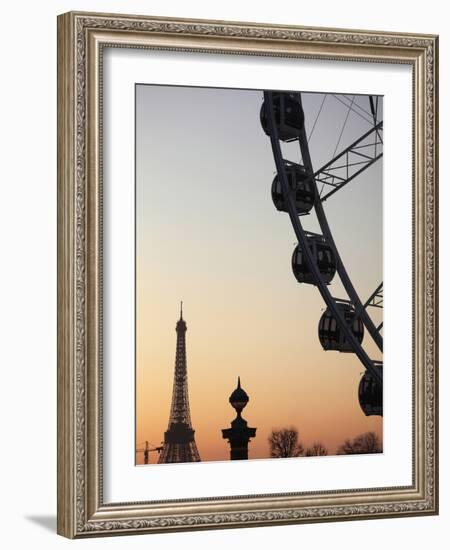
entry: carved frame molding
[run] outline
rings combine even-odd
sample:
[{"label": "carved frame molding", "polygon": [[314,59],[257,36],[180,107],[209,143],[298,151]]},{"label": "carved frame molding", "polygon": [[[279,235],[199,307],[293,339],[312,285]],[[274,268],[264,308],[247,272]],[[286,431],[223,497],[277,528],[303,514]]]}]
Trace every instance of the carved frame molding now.
[{"label": "carved frame molding", "polygon": [[[437,250],[438,215],[437,190],[438,40],[436,36],[241,23],[71,12],[58,17],[58,533],[71,538],[100,535],[246,526],[431,514],[438,512],[437,324],[438,304]],[[102,51],[104,46],[145,48],[247,55],[265,55],[410,64],[413,68],[414,166],[413,174],[414,306],[414,392],[415,414],[413,421],[414,465],[413,486],[310,493],[201,499],[186,501],[104,504],[102,497],[102,367],[101,363],[102,221],[101,97]]]}]

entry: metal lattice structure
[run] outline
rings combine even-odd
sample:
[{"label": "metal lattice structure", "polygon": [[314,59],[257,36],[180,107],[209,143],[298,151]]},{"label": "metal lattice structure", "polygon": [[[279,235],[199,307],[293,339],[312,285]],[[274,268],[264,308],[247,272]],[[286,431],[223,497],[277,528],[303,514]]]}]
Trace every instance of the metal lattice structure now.
[{"label": "metal lattice structure", "polygon": [[194,436],[195,432],[191,422],[188,392],[186,349],[186,337],[187,325],[183,318],[182,303],[181,304],[180,318],[176,325],[177,341],[172,400],[168,428],[164,435],[164,444],[159,458],[158,463],[172,463],[199,462],[200,458]]}]

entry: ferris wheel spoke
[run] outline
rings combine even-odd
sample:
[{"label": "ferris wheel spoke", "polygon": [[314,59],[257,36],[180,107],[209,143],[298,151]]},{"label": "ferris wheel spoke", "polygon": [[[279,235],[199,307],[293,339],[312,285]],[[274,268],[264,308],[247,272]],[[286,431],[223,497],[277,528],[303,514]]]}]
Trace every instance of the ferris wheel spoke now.
[{"label": "ferris wheel spoke", "polygon": [[324,96],[314,122],[311,130],[308,136],[308,142],[310,141],[315,129],[320,116],[324,106],[328,94],[324,94]]},{"label": "ferris wheel spoke", "polygon": [[[373,118],[372,117],[372,113],[363,107],[356,101],[355,100],[355,105],[359,110],[367,115],[368,115],[369,119]],[[344,97],[348,100],[350,100],[348,95],[344,95]],[[362,96],[363,98],[366,96]]]},{"label": "ferris wheel spoke", "polygon": [[[372,94],[371,96],[370,94],[369,99],[370,107],[374,126],[378,125],[377,124],[378,112],[378,96],[376,96],[376,102],[374,102]],[[383,142],[382,138],[379,132],[377,132],[379,138],[381,142],[382,144]]]},{"label": "ferris wheel spoke", "polygon": [[[344,105],[352,111],[370,125],[372,125],[372,119],[371,113],[367,111],[355,102],[345,96],[346,100],[344,100],[338,96],[333,94],[333,97],[339,102]],[[360,109],[358,110],[355,109]]]},{"label": "ferris wheel spoke", "polygon": [[353,96],[350,104],[347,111],[346,116],[341,129],[332,157],[334,157],[335,156],[342,138],[344,131],[346,127],[347,123],[354,101],[355,96]]}]

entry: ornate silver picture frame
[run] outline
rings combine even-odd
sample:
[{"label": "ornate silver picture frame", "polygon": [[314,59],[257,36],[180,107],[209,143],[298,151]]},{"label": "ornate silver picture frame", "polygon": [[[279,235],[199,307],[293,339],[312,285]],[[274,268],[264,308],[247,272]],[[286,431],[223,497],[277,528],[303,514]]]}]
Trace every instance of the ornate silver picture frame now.
[{"label": "ornate silver picture frame", "polygon": [[[200,529],[207,529],[438,514],[438,257],[438,36],[199,20],[71,12],[58,16],[58,533],[69,538]],[[265,491],[263,479],[259,491],[246,494],[154,499],[150,490],[146,499],[105,500],[106,487],[104,441],[105,412],[104,385],[105,374],[103,330],[104,324],[104,226],[103,221],[105,173],[103,149],[104,139],[104,54],[109,49],[194,53],[205,57],[213,55],[243,56],[248,60],[264,57],[276,62],[290,59],[328,61],[332,63],[377,64],[410,67],[412,77],[411,136],[411,194],[404,198],[412,203],[411,235],[412,265],[412,330],[411,347],[407,352],[412,359],[411,388],[412,395],[410,477],[412,482],[406,485],[346,487],[299,491],[294,489],[280,492]]]}]

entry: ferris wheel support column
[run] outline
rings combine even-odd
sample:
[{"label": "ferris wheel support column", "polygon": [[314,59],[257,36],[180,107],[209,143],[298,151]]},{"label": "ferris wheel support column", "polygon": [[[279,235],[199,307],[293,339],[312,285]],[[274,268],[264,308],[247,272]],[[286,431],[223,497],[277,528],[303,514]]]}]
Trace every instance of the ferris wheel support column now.
[{"label": "ferris wheel support column", "polygon": [[325,303],[332,313],[353,349],[355,353],[365,367],[378,382],[382,385],[382,373],[375,367],[373,362],[362,347],[354,335],[341,312],[324,281],[308,245],[307,239],[299,218],[288,182],[286,174],[284,160],[282,156],[274,114],[272,98],[272,92],[264,92],[265,106],[270,132],[270,138],[278,175],[281,183],[283,194],[287,203],[289,216],[295,233],[305,255],[308,267],[315,278],[319,291]]},{"label": "ferris wheel support column", "polygon": [[[367,313],[350,279],[338,252],[319,196],[315,179],[313,178],[314,185],[313,186],[315,197],[314,205],[316,213],[322,232],[335,255],[337,270],[343,285],[348,295],[360,317],[380,351],[383,351],[383,339],[370,317]],[[314,174],[305,128],[303,126],[299,140],[300,148],[304,166],[309,174]],[[302,108],[301,94],[298,94],[299,101]]]}]

